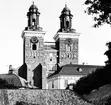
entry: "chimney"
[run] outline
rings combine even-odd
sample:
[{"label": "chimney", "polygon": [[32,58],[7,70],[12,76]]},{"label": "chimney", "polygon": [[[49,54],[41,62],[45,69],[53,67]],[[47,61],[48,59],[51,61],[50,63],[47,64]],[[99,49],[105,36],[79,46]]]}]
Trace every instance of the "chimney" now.
[{"label": "chimney", "polygon": [[83,62],[83,65],[85,65],[85,62]]},{"label": "chimney", "polygon": [[9,65],[9,73],[7,74],[13,74],[14,69],[13,71],[12,66],[13,65]]}]

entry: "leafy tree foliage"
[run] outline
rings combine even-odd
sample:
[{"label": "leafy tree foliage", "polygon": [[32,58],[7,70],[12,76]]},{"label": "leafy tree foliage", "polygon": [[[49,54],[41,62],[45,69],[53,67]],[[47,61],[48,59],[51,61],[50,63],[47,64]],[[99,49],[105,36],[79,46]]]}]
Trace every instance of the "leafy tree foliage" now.
[{"label": "leafy tree foliage", "polygon": [[83,77],[78,80],[76,84],[74,84],[73,89],[73,90],[81,95],[90,93],[92,90],[97,89],[102,86],[106,84],[107,84],[111,83],[111,42],[110,42],[106,44],[108,47],[108,49],[105,53],[105,54],[108,58],[109,59],[105,62],[106,64],[106,66],[99,68],[98,68],[90,74],[87,74],[89,75]]},{"label": "leafy tree foliage", "polygon": [[108,58],[109,59],[105,62],[106,64],[107,65],[111,65],[111,42],[105,44],[108,46],[108,49],[105,53],[105,54]]},{"label": "leafy tree foliage", "polygon": [[19,88],[13,85],[9,84],[8,83],[7,81],[0,78],[0,89],[16,89]]},{"label": "leafy tree foliage", "polygon": [[96,23],[95,22],[94,27],[97,27],[103,24],[104,23],[110,24],[111,26],[111,0],[87,0],[85,1],[85,5],[87,5],[88,6],[85,12],[89,15],[93,15],[94,16],[94,20]]},{"label": "leafy tree foliage", "polygon": [[107,65],[107,66],[96,69],[96,71],[92,72],[93,73],[86,75],[88,76],[83,77],[78,80],[74,89],[74,91],[75,91],[80,94],[82,95],[83,94],[89,94],[92,90],[97,89],[102,86],[106,84],[111,83],[111,75],[110,77],[111,71],[111,65]]}]

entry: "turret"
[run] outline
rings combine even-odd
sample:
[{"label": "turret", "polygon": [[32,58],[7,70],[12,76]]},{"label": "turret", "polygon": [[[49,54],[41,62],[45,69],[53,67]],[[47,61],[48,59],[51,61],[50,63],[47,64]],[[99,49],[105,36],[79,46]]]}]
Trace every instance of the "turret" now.
[{"label": "turret", "polygon": [[34,1],[32,5],[31,5],[27,14],[28,20],[28,26],[24,29],[27,30],[34,30],[32,31],[36,30],[41,31],[42,29],[39,25],[39,19],[40,11],[39,13],[38,8],[34,5]]},{"label": "turret", "polygon": [[66,4],[65,3],[65,7],[63,9],[59,18],[60,18],[60,27],[59,32],[73,32],[75,30],[73,29],[72,28],[72,19],[73,15],[71,13],[70,8],[69,10]]}]

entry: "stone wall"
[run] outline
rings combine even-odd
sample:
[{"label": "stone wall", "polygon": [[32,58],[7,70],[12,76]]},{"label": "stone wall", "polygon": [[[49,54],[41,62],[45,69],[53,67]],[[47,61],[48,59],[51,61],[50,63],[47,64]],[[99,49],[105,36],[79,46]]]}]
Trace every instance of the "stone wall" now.
[{"label": "stone wall", "polygon": [[16,105],[17,102],[22,102],[29,103],[29,105],[90,105],[92,104],[88,103],[81,98],[73,92],[68,90],[37,90],[31,89],[33,90],[25,89],[13,90],[9,90],[1,89],[0,92],[0,105]]},{"label": "stone wall", "polygon": [[[111,84],[106,84],[108,85],[105,85],[95,90],[94,90],[89,94],[84,95],[83,97],[95,105],[107,105],[105,104],[109,102],[110,99],[111,101]],[[108,105],[110,105],[109,103]]]}]

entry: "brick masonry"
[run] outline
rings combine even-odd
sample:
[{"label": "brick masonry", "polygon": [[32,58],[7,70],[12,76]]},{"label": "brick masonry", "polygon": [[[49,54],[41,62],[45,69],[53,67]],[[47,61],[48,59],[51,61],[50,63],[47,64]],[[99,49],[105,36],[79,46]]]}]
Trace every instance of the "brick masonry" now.
[{"label": "brick masonry", "polygon": [[75,93],[69,90],[31,90],[27,89],[23,90],[24,89],[14,90],[8,90],[2,89],[4,90],[0,90],[0,105],[16,105],[17,100],[19,102],[23,102],[31,104],[42,105],[91,105],[91,104],[85,101],[81,98]]}]

